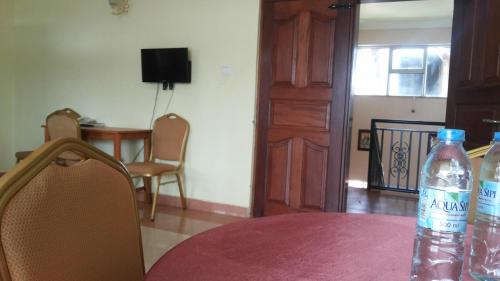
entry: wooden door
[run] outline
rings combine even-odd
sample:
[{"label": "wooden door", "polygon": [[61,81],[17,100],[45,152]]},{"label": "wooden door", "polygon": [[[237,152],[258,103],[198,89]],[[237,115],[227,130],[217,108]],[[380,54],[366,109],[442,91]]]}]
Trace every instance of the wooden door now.
[{"label": "wooden door", "polygon": [[466,139],[465,148],[469,149],[488,144],[492,137],[492,132],[496,127],[482,121],[485,119],[500,120],[500,0],[455,0],[451,51],[449,91],[447,104],[446,127],[466,129]]},{"label": "wooden door", "polygon": [[263,1],[260,54],[260,81],[257,128],[257,144],[254,185],[254,216],[301,211],[342,211],[345,207],[345,179],[348,141],[349,90],[354,14],[354,8],[328,9],[333,0],[298,0],[294,1]]}]

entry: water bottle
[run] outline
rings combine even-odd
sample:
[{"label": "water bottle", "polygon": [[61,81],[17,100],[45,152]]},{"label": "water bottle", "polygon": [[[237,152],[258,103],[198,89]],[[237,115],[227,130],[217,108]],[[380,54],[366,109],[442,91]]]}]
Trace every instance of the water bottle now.
[{"label": "water bottle", "polygon": [[410,280],[415,281],[460,281],[462,270],[464,251],[464,241],[467,224],[467,218],[472,187],[472,177],[470,161],[462,145],[465,138],[465,131],[452,129],[442,129],[438,131],[439,143],[430,152],[427,159],[422,168],[419,183],[419,197],[416,232],[414,247]]},{"label": "water bottle", "polygon": [[471,275],[478,280],[500,280],[500,132],[496,132],[494,136],[494,145],[487,153],[482,162],[480,173],[480,180],[478,189],[476,214],[474,224],[474,228],[469,265],[469,270]]}]

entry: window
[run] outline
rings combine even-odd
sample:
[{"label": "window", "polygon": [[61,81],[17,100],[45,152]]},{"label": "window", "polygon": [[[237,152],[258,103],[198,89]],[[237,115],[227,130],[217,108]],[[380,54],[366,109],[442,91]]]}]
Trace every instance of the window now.
[{"label": "window", "polygon": [[354,70],[353,81],[353,91],[355,95],[409,96],[440,97],[447,97],[450,48],[449,46],[413,46],[409,47],[393,46],[363,46],[358,48]]}]

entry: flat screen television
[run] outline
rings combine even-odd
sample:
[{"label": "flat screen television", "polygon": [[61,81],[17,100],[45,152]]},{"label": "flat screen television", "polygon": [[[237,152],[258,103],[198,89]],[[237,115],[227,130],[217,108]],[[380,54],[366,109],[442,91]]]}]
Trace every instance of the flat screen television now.
[{"label": "flat screen television", "polygon": [[141,49],[142,79],[143,82],[150,82],[163,83],[163,87],[165,90],[167,86],[172,90],[174,83],[191,83],[191,62],[189,61],[187,48],[162,48],[160,49]]}]

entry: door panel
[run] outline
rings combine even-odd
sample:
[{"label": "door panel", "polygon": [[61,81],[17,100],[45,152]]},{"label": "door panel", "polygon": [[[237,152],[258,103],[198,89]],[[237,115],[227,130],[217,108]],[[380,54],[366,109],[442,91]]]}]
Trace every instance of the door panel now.
[{"label": "door panel", "polygon": [[[342,164],[347,156],[347,118],[350,104],[348,95],[351,54],[354,12],[348,9],[339,11],[328,9],[331,0],[297,0],[293,1],[263,1],[263,11],[260,56],[260,94],[259,92],[257,150],[255,169],[254,215],[286,213],[300,211],[342,211],[342,184],[345,171]],[[326,206],[338,206],[334,210]],[[340,70],[336,75],[334,68]],[[333,104],[337,100],[342,104]],[[327,197],[328,192],[333,196]],[[334,141],[332,135],[337,136]]]},{"label": "door panel", "polygon": [[268,161],[269,165],[268,173],[268,199],[289,207],[289,200],[290,182],[289,180],[291,172],[291,162],[292,142],[290,138],[281,142],[275,143],[269,142],[269,157]]},{"label": "door panel", "polygon": [[478,34],[476,29],[472,28],[478,19],[479,8],[476,2],[471,1],[467,2],[463,2],[455,5],[454,12],[454,16],[455,20],[453,24],[453,30],[461,30],[464,32],[460,35],[460,41],[452,43],[452,46],[456,54],[455,58],[456,64],[462,66],[459,68],[450,69],[450,76],[452,76],[452,72],[455,72],[457,86],[462,87],[473,86],[477,81],[477,76],[479,68],[477,63],[478,59],[478,48],[473,43],[478,40]]},{"label": "door panel", "polygon": [[317,145],[305,139],[304,146],[304,158],[303,173],[302,178],[304,182],[302,183],[303,201],[301,207],[304,208],[319,209],[320,211],[324,207],[326,183],[327,165],[328,149],[329,148]]},{"label": "door panel", "polygon": [[277,100],[272,100],[271,111],[271,127],[277,128],[283,126],[310,129],[312,128],[323,131],[328,131],[329,125],[329,104],[321,101],[315,102],[296,100]]},{"label": "door panel", "polygon": [[279,85],[275,84],[275,87],[269,88],[270,97],[274,99],[288,99],[292,100],[294,99],[307,100],[320,101],[318,100],[330,102],[331,100],[332,94],[327,88],[326,92],[324,87],[314,87],[300,88],[292,87],[289,85]]},{"label": "door panel", "polygon": [[483,119],[500,119],[500,1],[494,0],[455,0],[450,67],[450,80],[447,104],[446,123],[447,127],[460,128],[466,131],[465,149],[470,149],[488,144],[492,137],[492,132],[499,129],[483,122]]},{"label": "door panel", "polygon": [[486,18],[486,28],[483,29],[486,37],[485,41],[484,55],[485,56],[484,63],[484,71],[483,78],[484,84],[493,85],[500,84],[500,12],[500,1],[488,1],[486,4],[486,9],[487,13]]},{"label": "door panel", "polygon": [[309,75],[311,84],[319,86],[328,87],[332,87],[332,75],[333,65],[335,25],[336,21],[318,14],[313,14],[312,18],[311,46],[309,56]]},{"label": "door panel", "polygon": [[275,26],[276,29],[275,34],[275,45],[276,43],[274,58],[275,58],[273,70],[274,70],[275,83],[295,84],[295,77],[297,54],[297,17],[293,17],[285,20],[276,21]]},{"label": "door panel", "polygon": [[468,149],[472,148],[479,147],[488,143],[492,136],[491,133],[492,129],[491,126],[481,121],[484,119],[495,119],[495,109],[491,107],[489,108],[469,103],[460,104],[460,103],[456,105],[455,111],[456,117],[455,116],[456,123],[465,128],[467,128],[467,139]]},{"label": "door panel", "polygon": [[[291,133],[289,129],[280,129],[276,128],[268,133],[268,142],[277,142],[284,139],[289,137],[296,138],[303,138],[303,133],[299,130],[295,130]],[[322,132],[312,132],[308,134],[307,139],[315,143],[316,144],[328,147],[330,143],[330,137]]]}]

